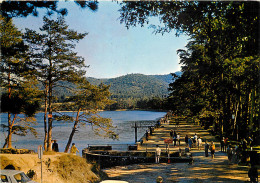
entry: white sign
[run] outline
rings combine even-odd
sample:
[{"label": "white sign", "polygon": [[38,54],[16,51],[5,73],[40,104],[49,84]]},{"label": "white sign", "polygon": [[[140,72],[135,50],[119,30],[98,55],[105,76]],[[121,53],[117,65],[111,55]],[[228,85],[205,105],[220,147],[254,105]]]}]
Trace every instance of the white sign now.
[{"label": "white sign", "polygon": [[38,148],[38,158],[41,159],[42,159],[43,153],[43,149],[41,145],[39,145]]}]

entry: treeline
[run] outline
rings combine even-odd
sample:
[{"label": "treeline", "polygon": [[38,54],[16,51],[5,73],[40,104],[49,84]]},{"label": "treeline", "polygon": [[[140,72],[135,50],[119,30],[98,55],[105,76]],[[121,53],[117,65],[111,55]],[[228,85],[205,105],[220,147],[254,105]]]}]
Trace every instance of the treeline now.
[{"label": "treeline", "polygon": [[136,110],[140,109],[145,110],[165,110],[169,109],[168,99],[167,98],[155,97],[150,98],[146,97],[142,98],[126,98],[128,99],[123,98],[119,100],[116,100],[115,103],[106,107],[106,110],[127,109]]},{"label": "treeline", "polygon": [[[110,99],[114,101],[113,105],[108,105],[105,110],[128,109],[159,109],[164,110],[169,108],[167,99],[166,99],[169,94],[168,88],[170,83],[174,80],[171,74],[165,75],[154,75],[132,74],[127,75],[109,79],[104,79],[86,78],[90,83],[97,86],[102,83],[110,86],[109,90],[111,93]],[[54,93],[56,97],[54,99],[55,103],[62,103],[66,101],[73,93],[71,89],[76,87],[76,85],[72,83],[64,81],[60,81],[54,89]],[[66,110],[63,105],[60,105],[59,110]],[[181,72],[174,73],[179,76],[181,75]],[[43,88],[42,86],[39,88]]]},{"label": "treeline", "polygon": [[183,74],[179,77],[175,75],[176,81],[170,84],[170,89],[169,102],[174,113],[192,117],[196,122],[206,126],[212,126],[215,133],[221,136],[228,136],[233,139],[238,140],[251,136],[256,140],[259,135],[259,116],[260,112],[259,91],[259,67],[260,63],[259,54],[259,2],[254,1],[248,2],[234,1],[236,2],[205,2],[201,1],[169,2],[154,1],[152,2],[124,2],[121,11],[121,21],[127,27],[148,24],[151,17],[157,17],[161,22],[160,26],[152,25],[156,33],[167,33],[173,31],[178,35],[184,33],[190,37],[186,49],[178,50]]}]

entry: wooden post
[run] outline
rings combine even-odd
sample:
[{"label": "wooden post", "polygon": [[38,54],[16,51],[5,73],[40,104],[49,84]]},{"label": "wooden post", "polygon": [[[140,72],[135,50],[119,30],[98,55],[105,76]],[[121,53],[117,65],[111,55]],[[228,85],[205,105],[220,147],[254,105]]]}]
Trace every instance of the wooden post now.
[{"label": "wooden post", "polygon": [[137,141],[137,124],[135,122],[135,128],[134,126],[135,130],[135,144]]}]

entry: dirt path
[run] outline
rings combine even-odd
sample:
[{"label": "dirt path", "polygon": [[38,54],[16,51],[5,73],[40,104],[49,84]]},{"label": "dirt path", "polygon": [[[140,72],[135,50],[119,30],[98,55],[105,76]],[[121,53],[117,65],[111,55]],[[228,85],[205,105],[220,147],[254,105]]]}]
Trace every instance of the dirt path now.
[{"label": "dirt path", "polygon": [[[163,177],[163,183],[178,182],[184,182],[182,183],[191,182],[236,182],[236,183],[249,181],[247,174],[248,170],[248,166],[239,166],[236,164],[230,164],[227,157],[226,153],[220,152],[219,144],[214,137],[209,134],[208,131],[203,129],[199,126],[191,124],[188,124],[183,120],[177,128],[174,123],[170,122],[170,124],[162,124],[163,127],[156,129],[153,136],[150,137],[148,141],[145,141],[141,150],[154,151],[155,147],[158,144],[165,152],[165,146],[163,140],[170,137],[169,133],[171,129],[176,130],[177,133],[180,133],[181,137],[181,143],[180,148],[183,149],[185,148],[184,137],[186,134],[193,137],[195,133],[203,139],[207,139],[209,141],[215,141],[216,149],[215,158],[213,159],[210,157],[205,157],[203,150],[198,150],[196,147],[191,150],[194,160],[193,164],[184,163],[168,164],[164,163],[158,164],[143,164],[124,166],[120,166],[104,170],[108,175],[112,179],[117,179],[127,181],[131,183],[151,183],[156,182],[156,178],[159,176]],[[170,149],[172,151],[177,151],[180,147],[173,147],[171,144]]]}]

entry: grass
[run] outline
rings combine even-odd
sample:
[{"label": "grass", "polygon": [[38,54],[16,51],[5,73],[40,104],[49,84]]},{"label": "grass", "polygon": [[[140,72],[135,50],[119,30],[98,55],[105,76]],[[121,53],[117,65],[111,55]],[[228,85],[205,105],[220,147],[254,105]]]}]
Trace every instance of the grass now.
[{"label": "grass", "polygon": [[100,181],[101,177],[100,175],[94,174],[102,172],[98,169],[98,166],[88,164],[84,158],[78,156],[67,154],[66,154],[59,157],[58,161],[54,162],[55,165],[57,169],[58,174],[61,176],[65,183],[66,182],[74,183],[82,182],[86,182],[87,180],[90,182],[95,182]]}]

